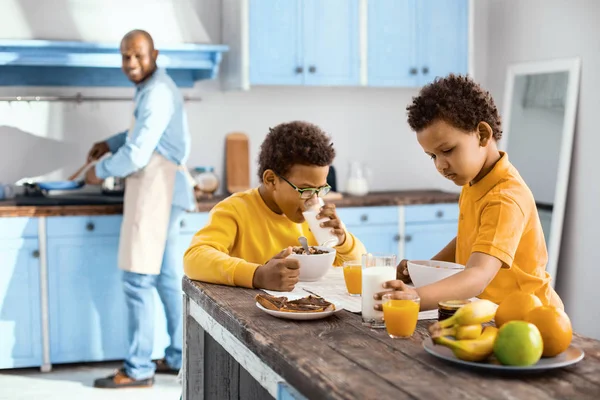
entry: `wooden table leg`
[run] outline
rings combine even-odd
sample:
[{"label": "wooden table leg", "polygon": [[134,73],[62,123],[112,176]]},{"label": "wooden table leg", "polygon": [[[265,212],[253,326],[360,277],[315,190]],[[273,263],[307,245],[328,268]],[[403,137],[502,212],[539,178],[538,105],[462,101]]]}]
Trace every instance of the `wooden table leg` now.
[{"label": "wooden table leg", "polygon": [[204,400],[204,331],[189,313],[190,300],[188,296],[184,294],[184,317],[183,321],[184,337],[184,355],[183,388],[183,400]]}]

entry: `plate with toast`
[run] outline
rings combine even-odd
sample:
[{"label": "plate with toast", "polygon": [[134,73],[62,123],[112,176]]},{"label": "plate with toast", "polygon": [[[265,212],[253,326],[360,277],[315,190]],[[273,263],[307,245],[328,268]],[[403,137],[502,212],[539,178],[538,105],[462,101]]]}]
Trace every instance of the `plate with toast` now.
[{"label": "plate with toast", "polygon": [[325,318],[344,309],[320,297],[312,295],[292,300],[284,296],[279,297],[264,293],[255,295],[256,306],[266,313],[275,317],[294,320],[312,320]]}]

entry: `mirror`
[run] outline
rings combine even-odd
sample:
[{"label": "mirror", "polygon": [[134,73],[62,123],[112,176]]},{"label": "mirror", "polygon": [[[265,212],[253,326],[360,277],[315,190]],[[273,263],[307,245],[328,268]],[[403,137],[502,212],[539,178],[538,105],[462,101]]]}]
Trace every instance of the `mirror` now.
[{"label": "mirror", "polygon": [[557,271],[569,177],[579,84],[580,60],[576,58],[509,65],[506,82],[503,113],[504,125],[503,138],[500,142],[500,149],[506,151],[512,164],[517,168],[534,195],[543,228],[548,250],[548,264],[546,269],[552,278],[552,287],[556,284]]}]

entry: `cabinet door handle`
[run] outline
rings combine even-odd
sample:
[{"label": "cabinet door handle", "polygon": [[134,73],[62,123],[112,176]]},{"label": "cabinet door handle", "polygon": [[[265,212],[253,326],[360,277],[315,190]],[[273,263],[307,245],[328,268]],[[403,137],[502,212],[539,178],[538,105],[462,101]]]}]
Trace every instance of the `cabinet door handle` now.
[{"label": "cabinet door handle", "polygon": [[411,241],[412,241],[412,236],[410,235],[406,235],[405,238],[405,242],[407,242],[407,243]]},{"label": "cabinet door handle", "polygon": [[309,69],[309,73],[315,73],[316,71],[316,67],[314,66],[310,66]]},{"label": "cabinet door handle", "polygon": [[401,240],[401,236],[398,234],[397,233],[394,237],[394,241],[399,242]]},{"label": "cabinet door handle", "polygon": [[425,75],[429,73],[429,68],[425,66],[425,67],[422,68],[422,73]]},{"label": "cabinet door handle", "polygon": [[92,231],[95,229],[95,225],[91,222],[89,222],[88,224],[87,222],[86,229],[91,232]]},{"label": "cabinet door handle", "polygon": [[180,223],[180,228],[185,228],[186,225],[184,220],[181,220]]},{"label": "cabinet door handle", "polygon": [[436,213],[436,217],[438,218],[442,218],[444,215],[444,214],[442,210],[438,210]]},{"label": "cabinet door handle", "polygon": [[416,75],[418,71],[416,67],[415,69],[414,67],[409,70],[410,75]]},{"label": "cabinet door handle", "polygon": [[363,214],[362,216],[361,214],[360,220],[363,222],[367,222],[368,220],[368,216],[367,214]]},{"label": "cabinet door handle", "polygon": [[32,253],[33,258],[38,258],[40,257],[40,253],[39,250],[34,250]]},{"label": "cabinet door handle", "polygon": [[300,74],[303,73],[303,67],[299,66],[295,69],[296,74]]}]

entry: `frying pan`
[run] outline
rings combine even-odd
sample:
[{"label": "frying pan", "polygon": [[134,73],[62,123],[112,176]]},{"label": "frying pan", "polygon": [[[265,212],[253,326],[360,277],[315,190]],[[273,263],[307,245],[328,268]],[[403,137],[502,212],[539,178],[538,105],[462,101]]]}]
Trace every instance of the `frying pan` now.
[{"label": "frying pan", "polygon": [[85,184],[83,180],[75,181],[65,180],[67,181],[56,181],[36,182],[37,186],[41,189],[46,190],[72,190],[81,188]]},{"label": "frying pan", "polygon": [[51,190],[73,190],[78,189],[84,186],[86,184],[82,178],[78,179],[75,178],[82,177],[86,170],[94,164],[96,164],[92,161],[88,161],[66,180],[62,181],[56,181],[36,182],[36,184],[40,189],[48,191]]}]

